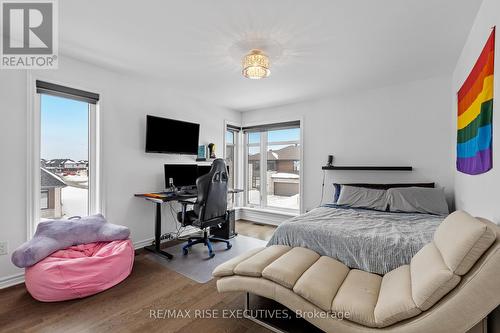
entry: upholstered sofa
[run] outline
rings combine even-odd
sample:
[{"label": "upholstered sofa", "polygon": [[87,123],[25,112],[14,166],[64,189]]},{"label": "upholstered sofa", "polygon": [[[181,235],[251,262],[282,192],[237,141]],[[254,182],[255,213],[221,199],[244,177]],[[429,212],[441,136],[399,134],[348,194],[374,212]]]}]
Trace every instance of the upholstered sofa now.
[{"label": "upholstered sofa", "polygon": [[435,232],[433,241],[421,249],[412,259],[410,264],[402,266],[382,276],[347,267],[338,261],[305,248],[277,245],[256,249],[223,263],[214,270],[213,275],[218,278],[217,285],[219,292],[245,292],[262,296],[276,301],[296,312],[320,313],[324,315],[304,316],[312,324],[325,331],[339,333],[350,332],[466,332],[500,304],[500,258],[499,243],[500,227],[486,220],[475,218],[464,212],[457,211],[446,218]]}]

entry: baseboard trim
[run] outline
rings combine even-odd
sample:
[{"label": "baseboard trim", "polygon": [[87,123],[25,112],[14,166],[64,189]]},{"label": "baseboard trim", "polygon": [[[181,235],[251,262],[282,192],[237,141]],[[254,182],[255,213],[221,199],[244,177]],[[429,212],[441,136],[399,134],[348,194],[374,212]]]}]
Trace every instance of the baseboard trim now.
[{"label": "baseboard trim", "polygon": [[133,243],[134,249],[137,250],[145,247],[151,245],[154,239],[153,237],[147,239],[134,242]]},{"label": "baseboard trim", "polygon": [[293,217],[298,215],[298,214],[276,211],[262,210],[250,208],[240,208],[237,211],[236,219],[241,219],[248,220],[254,222],[276,226],[289,219]]},{"label": "baseboard trim", "polygon": [[2,289],[10,287],[19,284],[24,283],[25,279],[24,275],[24,271],[23,273],[20,273],[5,277],[1,278],[0,279],[0,289]]}]

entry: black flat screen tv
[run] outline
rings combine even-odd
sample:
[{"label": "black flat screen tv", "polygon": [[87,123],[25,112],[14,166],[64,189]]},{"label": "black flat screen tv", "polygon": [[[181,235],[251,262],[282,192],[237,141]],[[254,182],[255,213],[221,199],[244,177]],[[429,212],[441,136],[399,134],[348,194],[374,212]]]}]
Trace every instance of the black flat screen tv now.
[{"label": "black flat screen tv", "polygon": [[200,125],[195,123],[186,122],[177,120],[147,115],[146,136],[146,152],[151,153],[162,153],[183,154],[196,155],[198,150],[199,130]]}]

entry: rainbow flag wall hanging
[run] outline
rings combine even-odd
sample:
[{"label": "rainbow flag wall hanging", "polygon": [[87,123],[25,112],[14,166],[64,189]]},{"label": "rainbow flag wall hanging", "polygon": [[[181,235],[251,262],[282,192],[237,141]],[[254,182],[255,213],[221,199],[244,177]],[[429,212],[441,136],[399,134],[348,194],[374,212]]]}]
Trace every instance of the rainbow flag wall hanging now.
[{"label": "rainbow flag wall hanging", "polygon": [[484,173],[492,168],[492,124],[494,81],[494,61],[495,39],[495,27],[493,30],[474,67],[459,91],[458,90],[457,153],[457,170],[464,173],[474,175]]}]

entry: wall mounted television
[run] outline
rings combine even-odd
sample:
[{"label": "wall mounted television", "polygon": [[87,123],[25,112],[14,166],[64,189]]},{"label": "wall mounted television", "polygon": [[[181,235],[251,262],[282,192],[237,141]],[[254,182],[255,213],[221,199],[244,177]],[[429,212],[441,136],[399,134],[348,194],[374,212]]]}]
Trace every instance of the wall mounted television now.
[{"label": "wall mounted television", "polygon": [[187,122],[171,119],[147,115],[146,134],[146,153],[160,153],[183,154],[196,155],[198,150],[199,132],[199,124]]}]

